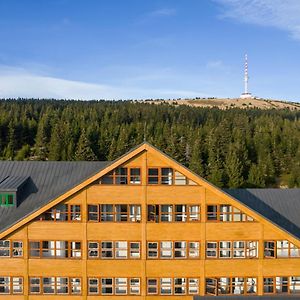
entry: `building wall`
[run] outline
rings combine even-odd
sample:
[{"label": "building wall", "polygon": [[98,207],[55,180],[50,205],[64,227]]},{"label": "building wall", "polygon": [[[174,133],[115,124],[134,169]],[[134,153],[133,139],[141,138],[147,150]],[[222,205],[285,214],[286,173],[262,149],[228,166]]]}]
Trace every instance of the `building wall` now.
[{"label": "building wall", "polygon": [[[12,233],[5,238],[15,240],[22,240],[24,244],[24,258],[0,258],[0,276],[24,276],[24,295],[0,295],[0,300],[5,299],[90,299],[166,299],[192,299],[192,296],[147,296],[146,289],[146,278],[177,277],[195,277],[200,278],[200,296],[205,294],[205,278],[234,276],[239,277],[258,277],[258,296],[263,294],[263,276],[300,276],[300,259],[294,258],[288,259],[269,259],[263,258],[263,240],[289,240],[300,246],[297,241],[238,203],[233,203],[257,221],[255,222],[206,222],[206,204],[230,204],[228,198],[217,193],[211,189],[202,185],[170,186],[159,185],[155,186],[147,186],[147,167],[169,167],[178,168],[175,162],[167,162],[162,155],[153,151],[145,151],[124,165],[128,167],[133,166],[142,168],[142,184],[137,186],[121,185],[90,185],[65,201],[69,204],[81,204],[82,222],[67,222],[33,221]],[[55,276],[82,277],[82,296],[62,296],[28,295],[28,276]],[[141,277],[141,296],[89,296],[87,292],[87,278],[92,276],[105,277]],[[142,208],[142,221],[138,223],[96,223],[87,221],[87,204],[113,204],[140,204]],[[189,223],[147,223],[147,204],[201,204],[201,222]],[[28,240],[74,240],[82,242],[82,259],[28,259]],[[87,259],[87,242],[95,240],[104,241],[120,241],[124,240],[141,242],[141,259],[131,260],[114,260]],[[193,259],[147,260],[146,253],[147,241],[164,241],[162,240],[182,241],[200,241],[200,259]],[[206,259],[206,241],[216,241],[219,240],[259,240],[259,259]]]}]

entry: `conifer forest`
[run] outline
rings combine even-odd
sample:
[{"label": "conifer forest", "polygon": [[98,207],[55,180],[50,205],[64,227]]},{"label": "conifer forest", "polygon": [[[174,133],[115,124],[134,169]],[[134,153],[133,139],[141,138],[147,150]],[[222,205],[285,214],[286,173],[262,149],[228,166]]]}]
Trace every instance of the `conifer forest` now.
[{"label": "conifer forest", "polygon": [[0,104],[0,156],[2,160],[114,160],[145,140],[152,144],[198,174],[219,187],[226,188],[300,187],[300,111],[279,110],[239,109],[197,108],[184,105],[179,106],[166,104],[151,104],[143,102],[123,101],[79,101],[20,99],[1,99]]}]

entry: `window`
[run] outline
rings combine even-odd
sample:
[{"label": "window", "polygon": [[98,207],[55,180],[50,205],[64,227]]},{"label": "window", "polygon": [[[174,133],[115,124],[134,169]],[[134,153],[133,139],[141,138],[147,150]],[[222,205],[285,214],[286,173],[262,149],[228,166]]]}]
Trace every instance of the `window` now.
[{"label": "window", "polygon": [[23,257],[23,242],[21,241],[1,240],[0,240],[0,257]]},{"label": "window", "polygon": [[187,220],[187,205],[175,205],[175,221],[178,222],[186,222]]},{"label": "window", "polygon": [[207,221],[217,221],[218,219],[217,207],[219,206],[215,205],[208,205],[207,208]]},{"label": "window", "polygon": [[[114,242],[110,241],[97,242],[99,241],[92,241],[88,243],[88,257],[91,258],[111,259],[115,257],[117,259],[140,259],[140,242],[136,242],[118,241]],[[101,245],[101,251],[99,250]]]},{"label": "window", "polygon": [[139,205],[129,205],[129,221],[132,222],[141,222],[141,206]]},{"label": "window", "polygon": [[161,242],[160,243],[160,257],[163,258],[167,258],[169,259],[173,257],[173,243],[170,241],[163,241]]},{"label": "window", "polygon": [[140,295],[140,279],[138,278],[131,278],[130,281],[130,285],[129,290],[131,295]]},{"label": "window", "polygon": [[11,277],[0,277],[0,294],[10,294],[11,292],[11,288],[10,283]]},{"label": "window", "polygon": [[257,293],[257,278],[248,277],[244,278],[245,277],[222,277],[220,278],[206,278],[206,294],[211,295],[238,295],[253,294]]},{"label": "window", "polygon": [[12,293],[15,294],[22,294],[23,292],[23,278],[21,277],[12,277]]},{"label": "window", "polygon": [[274,258],[275,256],[275,242],[271,241],[268,241],[264,242],[264,257],[269,258]]},{"label": "window", "polygon": [[189,258],[199,258],[199,253],[200,247],[199,249],[200,243],[198,242],[188,242],[189,248]]},{"label": "window", "polygon": [[66,204],[60,204],[47,211],[38,217],[38,220],[43,221],[68,221],[77,222],[81,221],[81,207],[80,205]]},{"label": "window", "polygon": [[218,243],[216,242],[207,242],[206,245],[206,257],[209,258],[217,258],[218,256]]},{"label": "window", "polygon": [[167,167],[150,167],[152,168],[148,168],[148,181],[147,179],[148,184],[153,185],[159,185],[157,184],[166,185],[195,185],[197,184],[193,181],[187,178],[186,176],[179,172],[171,168]]},{"label": "window", "polygon": [[43,277],[42,281],[43,285],[43,294],[55,294],[55,277]]},{"label": "window", "polygon": [[140,258],[140,242],[129,242],[130,248],[129,258],[136,259]]},{"label": "window", "polygon": [[300,250],[292,243],[286,240],[282,240],[278,241],[265,241],[264,244],[264,257],[267,258],[289,258],[300,257]]},{"label": "window", "polygon": [[88,283],[88,291],[90,295],[95,294],[99,294],[99,279],[97,278],[89,278]]},{"label": "window", "polygon": [[231,256],[231,242],[226,241],[223,241],[219,242],[219,257],[222,258],[230,258]]},{"label": "window", "polygon": [[140,168],[130,168],[130,184],[141,184],[141,172]]},{"label": "window", "polygon": [[127,293],[127,278],[115,278],[115,295],[126,295]]},{"label": "window", "polygon": [[115,205],[116,215],[116,222],[127,222],[128,220],[128,206],[123,204],[124,205]]},{"label": "window", "polygon": [[168,185],[172,185],[173,183],[173,169],[171,168],[161,168],[161,184]]},{"label": "window", "polygon": [[81,219],[81,209],[80,205],[70,205],[70,220],[73,221],[80,221]]},{"label": "window", "polygon": [[157,279],[148,279],[147,282],[147,293],[148,295],[157,294],[158,292],[158,283]]},{"label": "window", "polygon": [[126,259],[127,259],[128,250],[127,245],[127,241],[119,241],[115,242],[115,258]]},{"label": "window", "polygon": [[32,258],[36,257],[37,258],[72,258],[81,259],[81,242],[73,241],[29,241],[29,256]]},{"label": "window", "polygon": [[56,277],[56,293],[59,294],[67,294],[69,293],[69,289],[68,278],[66,277]]},{"label": "window", "polygon": [[101,242],[101,257],[107,259],[112,258],[114,257],[113,252],[113,242],[111,241],[103,241],[105,242]]},{"label": "window", "polygon": [[81,293],[81,279],[79,278],[70,278],[70,284],[71,294],[76,295],[80,295]]},{"label": "window", "polygon": [[113,293],[113,278],[102,278],[101,281],[101,294],[104,295],[112,295]]},{"label": "window", "polygon": [[292,276],[291,278],[290,276],[289,285],[289,292],[292,294],[300,294],[300,277]]},{"label": "window", "polygon": [[88,257],[91,258],[99,258],[99,242],[88,242]]},{"label": "window", "polygon": [[152,258],[153,259],[158,258],[158,242],[148,242],[148,249],[147,256],[148,258]]},{"label": "window", "polygon": [[230,222],[250,222],[254,221],[254,219],[233,206],[229,205],[221,204],[223,205],[207,205],[207,210],[206,215],[207,213],[207,221],[211,221]]},{"label": "window", "polygon": [[0,240],[0,257],[10,257],[10,241],[8,240]]},{"label": "window", "polygon": [[192,222],[193,221],[200,221],[200,206],[198,205],[189,205],[189,218],[188,220]]},{"label": "window", "polygon": [[187,257],[187,253],[186,242],[184,241],[177,241],[175,242],[174,243],[174,257],[177,258],[185,258]]},{"label": "window", "polygon": [[31,277],[29,281],[30,285],[29,292],[31,294],[40,294],[41,290],[41,282],[39,277]]},{"label": "window", "polygon": [[217,242],[213,241],[208,241],[206,244],[206,258],[233,258],[237,259],[242,258],[258,258],[258,241],[221,241]]},{"label": "window", "polygon": [[294,294],[300,294],[300,277],[292,276],[288,277],[265,277],[264,280],[264,294],[289,294],[287,293]]},{"label": "window", "polygon": [[161,205],[161,209],[160,222],[172,222],[173,210],[173,206],[171,205]]},{"label": "window", "polygon": [[12,241],[12,256],[15,257],[23,257],[23,242],[19,241]]},{"label": "window", "polygon": [[179,295],[186,294],[186,278],[174,278],[174,295]]},{"label": "window", "polygon": [[81,278],[57,277],[29,277],[29,294],[47,294],[52,295],[56,294],[61,295],[77,295],[81,294]]},{"label": "window", "polygon": [[172,293],[172,278],[161,278],[160,281],[160,294],[163,295],[171,295]]},{"label": "window", "polygon": [[190,242],[184,241],[164,241],[156,242],[149,241],[147,244],[147,259],[185,259],[189,258],[193,259],[195,258],[199,258],[199,242],[194,241]]},{"label": "window", "polygon": [[197,278],[189,278],[188,281],[189,291],[188,289],[188,294],[192,295],[195,294],[195,295],[199,294],[199,279]]},{"label": "window", "polygon": [[15,204],[15,195],[13,194],[0,194],[0,206],[14,206]]},{"label": "window", "polygon": [[140,295],[140,278],[117,278],[88,278],[88,294],[91,295],[100,295],[98,294],[105,295]]},{"label": "window", "polygon": [[199,294],[199,278],[150,278],[148,279],[147,280],[147,294],[150,295],[160,294],[161,295],[187,295],[185,294],[194,295]]},{"label": "window", "polygon": [[88,205],[88,220],[91,221],[99,222],[99,205]]},{"label": "window", "polygon": [[141,222],[141,206],[134,204],[127,205],[129,204],[115,204],[117,205],[109,204],[103,204],[99,205],[88,205],[88,220],[96,222]]},{"label": "window", "polygon": [[131,168],[123,167],[118,167],[101,178],[99,182],[101,184],[109,184],[126,185],[130,184],[131,185],[136,185],[141,184],[141,169],[137,167],[129,167]]},{"label": "window", "polygon": [[167,204],[155,205],[152,204],[148,206],[147,216],[148,222],[189,222],[200,221],[200,206],[198,205],[177,204],[175,205],[171,204]]},{"label": "window", "polygon": [[159,169],[157,168],[149,168],[148,171],[148,184],[159,184]]}]

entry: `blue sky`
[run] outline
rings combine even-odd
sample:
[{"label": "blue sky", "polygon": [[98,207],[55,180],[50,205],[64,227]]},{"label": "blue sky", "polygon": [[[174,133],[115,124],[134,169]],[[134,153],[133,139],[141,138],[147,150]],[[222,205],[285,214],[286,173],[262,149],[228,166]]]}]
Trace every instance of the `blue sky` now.
[{"label": "blue sky", "polygon": [[119,99],[209,97],[238,97],[243,90],[243,74],[244,54],[248,52],[249,62],[249,91],[259,97],[300,101],[300,0],[85,0],[0,0],[0,97],[31,97],[93,99]]}]

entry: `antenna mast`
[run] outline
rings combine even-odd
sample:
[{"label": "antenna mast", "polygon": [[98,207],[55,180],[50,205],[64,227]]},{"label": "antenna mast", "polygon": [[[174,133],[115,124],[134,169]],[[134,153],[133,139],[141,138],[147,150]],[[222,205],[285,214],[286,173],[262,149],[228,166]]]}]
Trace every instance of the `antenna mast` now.
[{"label": "antenna mast", "polygon": [[244,73],[244,93],[241,94],[240,98],[244,99],[249,98],[253,98],[252,94],[248,92],[248,83],[249,79],[248,72],[248,58],[247,54],[245,54],[245,58]]}]

